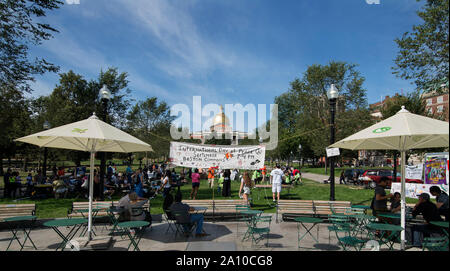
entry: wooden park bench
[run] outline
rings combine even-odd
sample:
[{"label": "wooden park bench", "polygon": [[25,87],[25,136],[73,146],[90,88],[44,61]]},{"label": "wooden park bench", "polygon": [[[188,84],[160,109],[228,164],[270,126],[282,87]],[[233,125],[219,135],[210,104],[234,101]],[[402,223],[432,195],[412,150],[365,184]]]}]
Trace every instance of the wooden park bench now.
[{"label": "wooden park bench", "polygon": [[228,218],[236,218],[236,206],[244,204],[243,200],[183,200],[183,203],[187,204],[192,207],[206,207],[207,209],[204,214],[206,216],[211,217],[215,219],[220,217],[221,219]]},{"label": "wooden park bench", "polygon": [[277,205],[276,221],[278,222],[278,218],[280,214],[282,221],[287,217],[306,216],[319,217],[323,217],[327,218],[329,215],[336,214],[343,214],[351,207],[351,203],[347,201],[325,201],[303,200],[280,200]]},{"label": "wooden park bench", "polygon": [[6,218],[22,216],[34,216],[36,213],[36,205],[34,204],[4,204],[0,205],[0,221],[1,221]]},{"label": "wooden park bench", "polygon": [[[87,212],[81,212],[81,210],[84,210],[89,209],[89,202],[73,202],[71,207],[68,211],[67,217],[70,218],[80,218],[87,216]],[[111,201],[100,201],[96,202],[92,202],[92,208],[94,208],[105,209],[100,211],[96,215],[100,217],[109,215],[108,214],[107,209],[108,209],[112,206],[116,206],[118,205],[118,201],[113,202]]]}]

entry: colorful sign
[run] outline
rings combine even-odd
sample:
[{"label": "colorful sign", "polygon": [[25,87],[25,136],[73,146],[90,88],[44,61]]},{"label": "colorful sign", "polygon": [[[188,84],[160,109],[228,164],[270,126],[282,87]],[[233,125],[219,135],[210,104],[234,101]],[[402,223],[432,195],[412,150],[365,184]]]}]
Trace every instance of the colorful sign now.
[{"label": "colorful sign", "polygon": [[[441,190],[442,191],[448,194],[449,190],[449,186],[447,185],[439,184],[441,185],[428,184],[424,184],[406,183],[405,186],[405,197],[411,198],[415,198],[417,199],[420,194],[425,193],[429,194],[431,198],[434,198],[431,194],[429,190],[431,186],[438,186]],[[401,192],[401,183],[397,182],[398,183],[392,183],[391,186],[391,192],[392,194],[396,192],[402,193]]]},{"label": "colorful sign", "polygon": [[265,156],[265,146],[227,146],[205,145],[192,144],[177,142],[171,142],[170,153],[170,160],[171,164],[178,166],[194,168],[203,168],[218,167],[221,169],[245,169],[258,170],[264,166]]},{"label": "colorful sign", "polygon": [[425,184],[442,184],[447,185],[447,159],[443,158],[439,158],[428,161],[425,162]]}]

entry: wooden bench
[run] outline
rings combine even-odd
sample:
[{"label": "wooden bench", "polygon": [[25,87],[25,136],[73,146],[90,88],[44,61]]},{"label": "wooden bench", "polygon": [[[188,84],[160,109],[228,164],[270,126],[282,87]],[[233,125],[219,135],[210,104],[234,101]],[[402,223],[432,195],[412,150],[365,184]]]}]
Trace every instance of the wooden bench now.
[{"label": "wooden bench", "polygon": [[[73,202],[71,207],[68,211],[68,218],[76,217],[78,217],[76,218],[83,217],[83,213],[77,211],[87,209],[89,208],[89,202]],[[97,201],[99,202],[95,202],[91,203],[93,208],[105,209],[100,211],[97,214],[98,217],[107,216],[108,214],[107,209],[108,209],[113,206],[117,206],[119,202],[117,201]],[[147,202],[143,207],[148,210],[149,210],[150,206],[149,202]]]},{"label": "wooden bench", "polygon": [[287,217],[305,216],[322,217],[327,217],[332,214],[343,214],[351,207],[351,203],[347,201],[326,201],[304,200],[280,200],[277,205],[276,216],[276,220],[278,223],[278,218],[280,214],[282,221]]},{"label": "wooden bench", "polygon": [[34,216],[36,213],[36,205],[34,204],[3,204],[5,205],[0,205],[0,221],[1,221],[6,218],[21,216]]},{"label": "wooden bench", "polygon": [[187,204],[192,207],[204,207],[208,208],[204,214],[207,216],[212,216],[214,219],[218,217],[224,218],[229,217],[236,218],[236,205],[241,205],[245,204],[243,200],[183,200],[183,203]]}]

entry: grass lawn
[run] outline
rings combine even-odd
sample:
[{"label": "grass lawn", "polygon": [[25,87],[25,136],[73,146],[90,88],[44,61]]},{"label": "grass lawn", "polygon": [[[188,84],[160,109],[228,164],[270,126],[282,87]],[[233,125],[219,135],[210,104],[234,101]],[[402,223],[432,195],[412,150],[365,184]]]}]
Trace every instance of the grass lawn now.
[{"label": "grass lawn", "polygon": [[[75,199],[48,199],[35,201],[27,200],[14,201],[9,199],[0,199],[0,204],[4,204],[37,203],[37,214],[38,218],[59,218],[66,217],[68,210]],[[281,199],[313,200],[329,200],[329,185],[317,183],[309,180],[304,180],[304,185],[298,186],[291,190],[289,196],[286,190],[282,191]],[[353,204],[361,205],[369,205],[374,194],[373,190],[359,187],[340,185],[336,185],[335,195],[337,201],[349,201]],[[275,213],[275,208],[271,207],[272,201],[272,196],[271,189],[253,189],[251,196],[253,200],[254,209],[264,210],[267,213]],[[197,199],[212,199],[212,190],[208,188],[207,180],[201,180],[200,188],[198,192]],[[163,212],[162,207],[163,198],[159,195],[151,201],[151,214],[160,214]],[[180,188],[183,195],[183,199],[189,199],[191,188],[191,184],[186,184]],[[232,183],[232,199],[238,199],[238,191],[240,183],[236,181]],[[217,194],[217,187],[214,191],[214,198],[219,199],[227,199]],[[416,203],[417,199],[407,199],[407,203]],[[79,199],[76,201],[88,201],[85,199]],[[115,196],[114,201],[120,198]]]}]

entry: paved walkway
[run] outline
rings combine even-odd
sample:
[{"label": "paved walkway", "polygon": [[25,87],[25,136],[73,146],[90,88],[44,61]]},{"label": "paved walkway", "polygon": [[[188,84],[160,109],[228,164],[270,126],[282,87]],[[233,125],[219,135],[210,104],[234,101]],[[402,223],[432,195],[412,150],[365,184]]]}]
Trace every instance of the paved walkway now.
[{"label": "paved walkway", "polygon": [[[216,250],[223,251],[229,251],[231,250],[242,251],[338,251],[342,250],[337,244],[337,240],[333,232],[330,240],[328,239],[329,233],[327,229],[328,224],[321,224],[312,231],[316,237],[319,229],[319,241],[318,245],[310,236],[305,237],[301,244],[302,248],[298,248],[298,241],[297,224],[294,222],[275,222],[275,215],[273,215],[273,221],[270,226],[269,245],[265,246],[265,239],[256,245],[252,245],[251,241],[241,241],[243,235],[246,228],[245,224],[241,222],[219,222],[215,223],[207,221],[204,225],[204,230],[212,235],[199,238],[192,237],[186,238],[179,236],[175,238],[174,232],[165,233],[169,225],[165,222],[153,223],[152,229],[147,229],[139,245],[141,251],[212,251]],[[61,239],[52,229],[40,228],[32,231],[30,235],[38,249],[38,250],[49,251],[55,250]],[[129,241],[126,237],[114,236],[111,244],[108,250],[116,250],[123,251],[128,247]],[[2,230],[0,233],[0,251],[5,251],[11,237],[11,232]],[[96,231],[98,235],[107,235],[108,231],[101,224]],[[19,246],[15,240],[10,250],[18,250]],[[26,251],[33,251],[33,248],[25,248]],[[395,248],[400,249],[397,243]],[[382,250],[387,249],[382,246]],[[305,230],[302,228],[302,234]],[[62,231],[68,230],[63,228]]]},{"label": "paved walkway", "polygon": [[[312,173],[302,173],[302,178],[304,178],[320,183],[324,184],[324,180],[328,180],[329,179],[329,175],[316,174]],[[335,177],[335,184],[339,184],[339,177]]]}]

